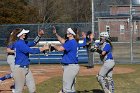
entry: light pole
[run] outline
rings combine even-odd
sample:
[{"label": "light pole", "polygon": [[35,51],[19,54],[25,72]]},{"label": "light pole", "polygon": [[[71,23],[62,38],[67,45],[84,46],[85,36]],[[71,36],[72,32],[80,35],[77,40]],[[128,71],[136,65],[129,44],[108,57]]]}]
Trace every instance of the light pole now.
[{"label": "light pole", "polygon": [[131,65],[133,62],[133,21],[132,8],[132,0],[130,0],[130,53],[131,51],[130,55],[131,59]]},{"label": "light pole", "polygon": [[94,0],[92,0],[92,32],[94,35]]},{"label": "light pole", "polygon": [[[94,35],[94,0],[90,1],[92,2],[92,32]],[[92,60],[94,65],[95,58],[94,57],[94,52],[93,54],[93,58],[92,56],[93,59]]]}]

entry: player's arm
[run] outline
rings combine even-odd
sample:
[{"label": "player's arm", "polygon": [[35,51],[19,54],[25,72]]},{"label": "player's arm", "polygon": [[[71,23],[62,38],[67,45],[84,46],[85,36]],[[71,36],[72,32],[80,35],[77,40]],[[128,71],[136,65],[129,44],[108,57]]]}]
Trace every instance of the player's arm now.
[{"label": "player's arm", "polygon": [[102,54],[103,51],[101,49],[97,48],[91,48],[90,51],[93,52],[99,52],[97,53]]},{"label": "player's arm", "polygon": [[102,50],[97,48],[93,48],[89,51],[94,52],[96,52],[100,54],[100,58],[102,62],[107,53],[106,51],[102,51]]},{"label": "player's arm", "polygon": [[8,53],[14,53],[14,50],[10,49],[12,48],[7,48],[6,51]]},{"label": "player's arm", "polygon": [[72,44],[68,41],[69,42],[66,42],[62,45],[60,46],[53,44],[50,45],[56,49],[56,50],[61,51],[65,51],[63,50],[70,51],[71,49]]},{"label": "player's arm", "polygon": [[104,56],[108,53],[106,51],[102,51],[101,55]]},{"label": "player's arm", "polygon": [[29,47],[33,47],[34,46],[39,42],[41,38],[44,34],[44,32],[41,28],[38,32],[38,34],[32,42],[28,42],[27,44]]},{"label": "player's arm", "polygon": [[50,45],[54,48],[56,49],[54,50],[60,51],[64,51],[65,50],[63,46],[52,44]]},{"label": "player's arm", "polygon": [[64,44],[66,40],[59,35],[57,34],[56,29],[53,25],[53,33],[57,38],[61,44]]},{"label": "player's arm", "polygon": [[104,56],[108,53],[107,52],[98,48],[93,48],[89,50],[92,52],[96,52],[103,56]]},{"label": "player's arm", "polygon": [[60,36],[56,33],[55,34],[60,43],[63,44],[65,43],[65,39]]},{"label": "player's arm", "polygon": [[13,50],[14,44],[12,44],[8,46],[7,45],[6,52],[10,54],[14,54],[15,51]]},{"label": "player's arm", "polygon": [[109,52],[110,48],[111,48],[109,44],[106,44],[104,48],[103,49],[103,50],[100,49],[96,47],[91,49],[90,51],[93,52],[97,52],[101,55],[104,56]]},{"label": "player's arm", "polygon": [[48,50],[49,48],[49,46],[45,45],[43,47],[39,48],[31,48],[24,43],[21,42],[17,44],[20,44],[18,45],[21,52],[26,53],[35,54],[45,51],[43,50]]},{"label": "player's arm", "polygon": [[35,42],[37,44],[42,36],[44,35],[44,30],[40,29],[38,32],[38,34],[34,40],[34,44]]}]

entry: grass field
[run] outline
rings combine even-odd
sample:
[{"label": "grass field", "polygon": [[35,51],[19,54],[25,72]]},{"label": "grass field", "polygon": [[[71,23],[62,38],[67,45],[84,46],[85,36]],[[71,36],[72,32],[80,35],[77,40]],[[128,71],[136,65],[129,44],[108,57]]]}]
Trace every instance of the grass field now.
[{"label": "grass field", "polygon": [[[114,74],[113,76],[115,84],[115,93],[140,93],[140,64],[131,64],[127,65],[116,65],[116,67],[125,67],[134,69],[135,71],[130,73],[124,74]],[[77,80],[76,87],[77,93],[104,93],[98,90],[102,90],[101,89],[97,81],[96,80],[96,76],[94,75],[90,75],[92,76],[78,76],[76,82]],[[46,82],[41,83],[36,85],[37,89],[37,93],[59,93],[57,92],[61,89],[62,85],[62,77],[54,77],[50,79],[45,81]],[[26,89],[24,93],[28,93]]]}]

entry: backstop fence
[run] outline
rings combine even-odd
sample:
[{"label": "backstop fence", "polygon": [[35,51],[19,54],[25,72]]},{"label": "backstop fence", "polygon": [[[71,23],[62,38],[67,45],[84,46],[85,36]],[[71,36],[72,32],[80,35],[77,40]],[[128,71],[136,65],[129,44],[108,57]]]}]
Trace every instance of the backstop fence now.
[{"label": "backstop fence", "polygon": [[[126,20],[125,20],[116,19],[112,20],[99,20],[94,22],[95,27],[94,29],[95,39],[98,39],[99,35],[100,32],[105,31],[109,32],[110,35],[112,40],[113,46],[113,53],[116,63],[139,63],[140,61],[140,41],[139,43],[140,37],[140,22],[137,20],[133,22],[132,27],[126,18]],[[16,28],[20,28],[29,29],[30,31],[28,40],[32,40],[36,37],[38,29],[44,29],[45,33],[45,34],[41,39],[41,41],[52,41],[56,40],[56,38],[52,33],[52,26],[55,26],[58,33],[60,35],[63,37],[65,36],[66,29],[69,27],[73,28],[77,28],[79,31],[81,36],[81,32],[85,32],[93,30],[92,29],[92,23],[43,23],[41,24],[16,24],[4,25],[0,25],[0,50],[1,48],[0,55],[1,55],[0,58],[1,62],[6,61],[6,44],[7,38],[10,34],[12,30]],[[57,63],[58,60],[53,60],[53,62],[50,59],[49,61],[47,60],[51,58],[47,58],[50,56],[54,57],[51,59],[61,59],[61,54],[63,53],[56,52],[53,53],[49,53],[49,55],[47,56],[40,56],[44,54],[42,54],[30,56],[31,62],[43,63]],[[81,61],[84,61],[81,59],[87,59],[86,56],[87,55],[85,49],[81,48],[83,49],[83,51],[79,53],[81,53],[79,57]],[[99,62],[99,55],[95,53],[95,62]],[[84,60],[86,63],[87,61],[88,60]],[[37,46],[39,47],[38,43]]]}]

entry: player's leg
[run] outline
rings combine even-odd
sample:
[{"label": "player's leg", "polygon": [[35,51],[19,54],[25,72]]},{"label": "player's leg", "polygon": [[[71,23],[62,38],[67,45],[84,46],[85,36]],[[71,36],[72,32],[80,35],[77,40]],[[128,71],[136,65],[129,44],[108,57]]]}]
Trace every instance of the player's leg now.
[{"label": "player's leg", "polygon": [[29,69],[27,74],[26,77],[26,84],[29,90],[29,93],[35,93],[36,90],[35,83],[31,70]]},{"label": "player's leg", "polygon": [[93,68],[93,61],[92,58],[93,60],[93,55],[92,54],[94,53],[90,52],[90,51],[87,47],[87,51],[88,61],[87,68]]},{"label": "player's leg", "polygon": [[108,88],[105,78],[108,72],[112,67],[113,65],[114,67],[114,64],[110,64],[110,62],[104,62],[103,66],[101,67],[101,71],[100,69],[98,76],[97,74],[97,79],[103,89],[106,93],[110,93],[109,92]]},{"label": "player's leg", "polygon": [[0,81],[3,81],[7,79],[11,79],[13,77],[12,73],[8,74],[4,75],[6,76],[0,77]]},{"label": "player's leg", "polygon": [[72,84],[72,89],[71,87],[72,91],[75,91],[75,87],[76,81],[76,77],[75,77]]},{"label": "player's leg", "polygon": [[7,62],[10,66],[11,71],[12,73],[15,67],[15,56],[13,55],[8,55],[7,58]]},{"label": "player's leg", "polygon": [[[100,85],[104,91],[106,93],[109,92],[106,81],[105,82],[105,77],[100,75],[97,75],[96,77]],[[108,92],[106,92],[106,91],[107,91]]]},{"label": "player's leg", "polygon": [[111,75],[107,75],[107,81],[109,89],[111,93],[114,93],[114,82],[112,78],[112,74],[111,76],[112,70],[109,74]]},{"label": "player's leg", "polygon": [[16,67],[15,65],[15,68],[13,72],[14,76],[13,74],[14,78],[15,84],[15,93],[22,93],[24,87],[25,81],[25,76],[27,73],[27,69],[26,68]]},{"label": "player's leg", "polygon": [[[11,72],[15,71],[14,70],[15,66],[15,55],[13,55],[9,54],[7,57],[7,62],[10,66]],[[15,84],[14,84],[10,86],[10,90],[11,88],[14,93],[15,85]],[[11,73],[11,78],[13,78],[13,74]]]},{"label": "player's leg", "polygon": [[79,71],[79,65],[77,64],[71,64],[67,66],[64,66],[63,80],[63,89],[64,93],[66,92],[67,93],[75,93],[75,87],[74,89],[75,82],[75,78]]},{"label": "player's leg", "polygon": [[[114,82],[112,77],[113,71],[114,66],[112,66],[112,67],[107,74],[107,78],[106,78],[110,92],[113,93],[114,93]],[[109,60],[112,62],[109,62],[113,64],[115,62],[113,61],[115,60]]]},{"label": "player's leg", "polygon": [[94,60],[93,59],[94,55],[93,57],[94,53],[90,51],[87,53],[89,53],[88,56],[88,66],[89,68],[93,68],[94,66]]},{"label": "player's leg", "polygon": [[11,79],[13,76],[12,71],[13,73],[15,66],[15,56],[13,55],[8,55],[7,58],[7,63],[9,64],[11,71]]},{"label": "player's leg", "polygon": [[[12,72],[14,68],[15,56],[13,55],[8,55],[7,57],[7,61],[10,66],[11,70]],[[8,74],[4,75],[6,76],[0,77],[0,81],[3,81],[7,79],[11,79],[13,76],[13,74],[12,73]]]}]

